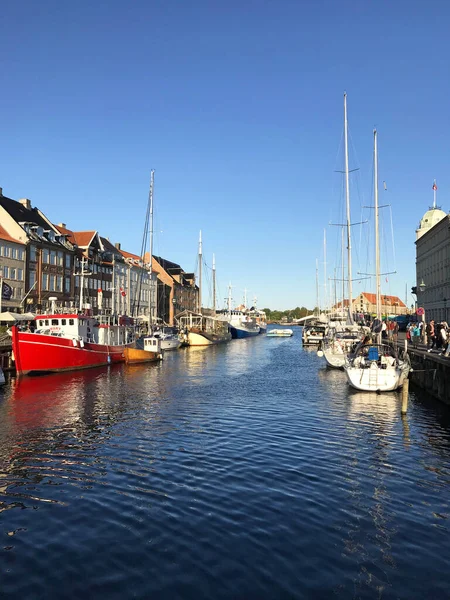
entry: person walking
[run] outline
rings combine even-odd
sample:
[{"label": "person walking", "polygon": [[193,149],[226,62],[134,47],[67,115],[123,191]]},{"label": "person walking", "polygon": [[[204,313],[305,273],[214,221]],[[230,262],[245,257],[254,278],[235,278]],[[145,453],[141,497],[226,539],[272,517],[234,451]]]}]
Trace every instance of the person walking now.
[{"label": "person walking", "polygon": [[427,340],[427,351],[431,353],[431,351],[435,345],[436,341],[435,327],[435,323],[433,319],[427,324],[426,328]]}]

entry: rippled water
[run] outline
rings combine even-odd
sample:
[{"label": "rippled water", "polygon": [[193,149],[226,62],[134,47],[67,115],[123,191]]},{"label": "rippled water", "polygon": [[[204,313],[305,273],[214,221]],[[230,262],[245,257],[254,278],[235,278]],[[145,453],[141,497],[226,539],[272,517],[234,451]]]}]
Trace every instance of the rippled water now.
[{"label": "rippled water", "polygon": [[408,415],[400,417],[400,398],[395,394],[375,395],[350,392],[342,372],[327,370],[314,351],[303,350],[298,330],[293,338],[236,340],[225,346],[186,349],[167,355],[162,365],[128,366],[13,381],[0,393],[0,516],[1,592],[5,597],[32,598],[293,598],[442,598],[449,597],[450,414],[447,408],[412,391]]}]

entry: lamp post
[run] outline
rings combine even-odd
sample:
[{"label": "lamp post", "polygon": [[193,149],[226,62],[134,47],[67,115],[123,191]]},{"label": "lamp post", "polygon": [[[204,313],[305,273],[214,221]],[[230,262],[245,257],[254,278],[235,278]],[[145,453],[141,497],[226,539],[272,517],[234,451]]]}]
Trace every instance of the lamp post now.
[{"label": "lamp post", "polygon": [[[423,322],[422,330],[422,334],[423,342],[426,346],[427,344],[426,324],[425,317],[425,311],[423,308],[422,319],[422,324]],[[426,285],[422,279],[420,284],[417,286],[417,290],[421,293],[422,293],[426,290]]]}]

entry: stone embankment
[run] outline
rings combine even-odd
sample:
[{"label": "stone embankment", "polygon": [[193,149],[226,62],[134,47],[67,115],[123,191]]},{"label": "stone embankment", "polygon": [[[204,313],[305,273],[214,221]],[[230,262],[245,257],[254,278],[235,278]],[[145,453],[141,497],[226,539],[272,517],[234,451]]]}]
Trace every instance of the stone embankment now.
[{"label": "stone embankment", "polygon": [[[438,350],[427,351],[427,347],[421,342],[417,347],[413,347],[412,344],[408,344],[408,352],[411,362],[412,370],[410,373],[409,378],[412,383],[424,390],[434,397],[445,403],[450,405],[450,357],[446,357]],[[400,334],[398,344],[400,348],[404,348],[404,340],[405,334]]]}]

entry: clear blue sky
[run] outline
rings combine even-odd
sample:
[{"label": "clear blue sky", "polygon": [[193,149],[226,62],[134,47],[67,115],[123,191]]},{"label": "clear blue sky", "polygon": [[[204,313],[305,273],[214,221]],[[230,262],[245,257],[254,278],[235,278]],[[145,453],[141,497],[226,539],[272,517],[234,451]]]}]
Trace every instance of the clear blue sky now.
[{"label": "clear blue sky", "polygon": [[[381,200],[390,202],[395,225],[396,262],[385,267],[398,269],[382,292],[405,296],[405,284],[415,284],[415,228],[432,199],[431,183],[437,178],[439,203],[447,212],[450,183],[449,158],[450,120],[449,35],[450,5],[447,1],[329,0],[133,1],[62,2],[50,0],[13,2],[2,2],[0,186],[12,198],[28,197],[55,222],[63,221],[73,230],[95,229],[129,251],[139,253],[148,193],[150,168],[155,168],[155,253],[181,264],[186,271],[195,269],[198,232],[203,232],[205,258],[210,265],[213,252],[216,256],[220,298],[226,297],[228,281],[233,282],[235,302],[241,301],[244,288],[258,297],[258,306],[283,309],[315,303],[315,259],[323,260],[323,229],[328,228],[328,268],[331,273],[340,253],[334,239],[338,230],[327,223],[339,220],[343,201],[336,169],[342,168],[342,94],[348,92],[350,130],[353,144],[351,168],[359,167],[359,193],[352,193],[353,220],[360,220],[360,205],[371,203],[372,128],[379,130],[380,179],[389,185]],[[365,270],[367,232],[361,239],[355,228],[354,248]],[[375,289],[365,281],[354,284],[355,292]]]}]

